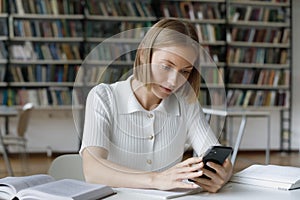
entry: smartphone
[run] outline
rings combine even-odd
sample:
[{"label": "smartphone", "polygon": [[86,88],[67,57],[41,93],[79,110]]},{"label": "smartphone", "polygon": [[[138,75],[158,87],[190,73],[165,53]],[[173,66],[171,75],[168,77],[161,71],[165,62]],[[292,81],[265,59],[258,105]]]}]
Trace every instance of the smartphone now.
[{"label": "smartphone", "polygon": [[[226,158],[230,156],[233,150],[232,147],[224,146],[212,146],[204,153],[203,158],[204,168],[209,170],[213,172],[217,172],[216,171],[205,164],[208,162],[213,162],[218,164],[221,165],[223,164]],[[208,178],[208,179],[210,178],[205,175],[203,175],[198,178]]]}]

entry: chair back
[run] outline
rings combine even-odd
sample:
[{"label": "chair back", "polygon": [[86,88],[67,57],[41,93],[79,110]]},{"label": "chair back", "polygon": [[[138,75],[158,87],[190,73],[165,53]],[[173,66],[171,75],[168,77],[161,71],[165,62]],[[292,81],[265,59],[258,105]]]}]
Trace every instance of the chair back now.
[{"label": "chair back", "polygon": [[23,137],[24,137],[24,135],[27,130],[29,122],[30,116],[30,114],[33,108],[33,104],[32,103],[28,103],[24,105],[19,115],[17,127],[17,132],[18,136]]},{"label": "chair back", "polygon": [[59,156],[53,160],[48,171],[48,174],[55,178],[57,180],[69,178],[67,179],[74,179],[78,180],[85,181],[84,174],[83,176],[82,160],[81,156],[78,154],[66,154]]}]

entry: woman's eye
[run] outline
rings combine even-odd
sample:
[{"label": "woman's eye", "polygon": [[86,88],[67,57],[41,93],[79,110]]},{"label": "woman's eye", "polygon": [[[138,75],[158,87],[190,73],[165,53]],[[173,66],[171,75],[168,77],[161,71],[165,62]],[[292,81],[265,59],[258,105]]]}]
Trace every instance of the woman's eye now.
[{"label": "woman's eye", "polygon": [[162,69],[166,70],[170,70],[172,68],[170,66],[166,65],[161,65]]},{"label": "woman's eye", "polygon": [[184,71],[186,70],[180,72],[184,75],[188,75],[192,72],[190,71]]}]

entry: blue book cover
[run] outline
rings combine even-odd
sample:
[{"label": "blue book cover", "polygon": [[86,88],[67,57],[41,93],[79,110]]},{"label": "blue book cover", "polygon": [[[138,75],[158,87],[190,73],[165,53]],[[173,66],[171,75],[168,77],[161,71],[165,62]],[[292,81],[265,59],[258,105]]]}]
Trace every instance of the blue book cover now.
[{"label": "blue book cover", "polygon": [[58,106],[59,105],[63,105],[62,97],[61,96],[61,92],[63,91],[60,91],[56,90],[55,92],[57,99]]},{"label": "blue book cover", "polygon": [[55,60],[59,60],[60,59],[57,53],[57,46],[54,44],[49,44],[49,48],[51,53],[52,58]]},{"label": "blue book cover", "polygon": [[56,71],[56,81],[59,82],[63,82],[63,69],[62,68],[58,68]]},{"label": "blue book cover", "polygon": [[36,65],[36,81],[38,82],[42,82],[42,66],[40,65]]},{"label": "blue book cover", "polygon": [[7,105],[8,94],[7,90],[3,90],[2,93],[3,95],[1,100],[2,104],[3,105]]},{"label": "blue book cover", "polygon": [[41,49],[39,44],[35,44],[34,47],[34,51],[36,52],[38,60],[39,59],[44,59],[43,56]]},{"label": "blue book cover", "polygon": [[62,23],[60,20],[57,20],[56,22],[58,30],[58,37],[63,37]]}]

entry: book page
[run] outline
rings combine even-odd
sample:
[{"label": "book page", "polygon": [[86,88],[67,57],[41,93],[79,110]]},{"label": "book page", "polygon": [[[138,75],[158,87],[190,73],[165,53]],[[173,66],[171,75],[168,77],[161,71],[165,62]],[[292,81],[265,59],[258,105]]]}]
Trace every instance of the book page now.
[{"label": "book page", "polygon": [[253,165],[239,172],[234,175],[236,177],[240,177],[257,179],[261,179],[265,180],[282,182],[287,183],[296,183],[299,179],[300,181],[300,168],[287,166],[266,165]]},{"label": "book page", "polygon": [[258,186],[271,188],[283,190],[287,190],[291,189],[291,185],[293,184],[281,182],[275,181],[264,180],[260,179],[240,177],[232,177],[231,182],[242,183],[242,184],[253,185]]},{"label": "book page", "polygon": [[[7,177],[0,179],[0,187],[4,187],[3,186],[11,188],[14,194],[23,189],[37,185],[43,184],[49,182],[54,181],[54,178],[48,175],[44,174],[39,174],[35,175],[26,176],[14,177]],[[2,188],[1,189],[2,191]]]},{"label": "book page", "polygon": [[66,199],[82,200],[83,199],[99,199],[106,196],[113,194],[115,192],[109,187],[104,185],[96,184],[92,184],[81,181],[68,179],[59,180],[36,186],[20,191],[17,195],[18,198],[23,199],[29,198],[34,199],[45,199],[49,200]]}]

